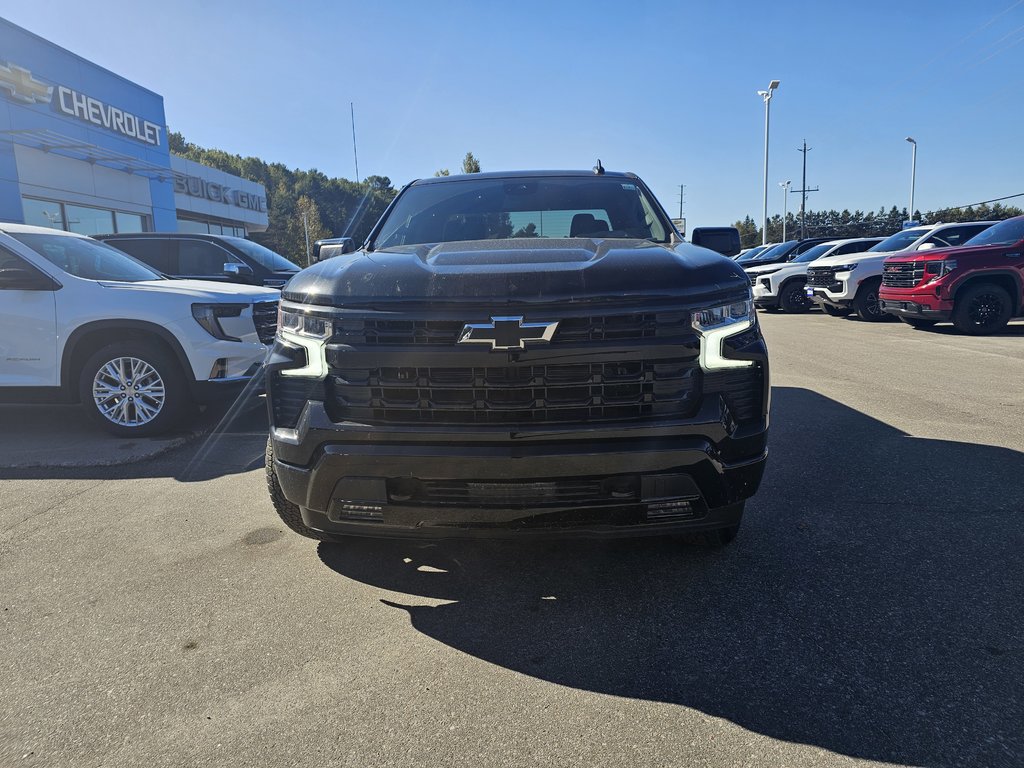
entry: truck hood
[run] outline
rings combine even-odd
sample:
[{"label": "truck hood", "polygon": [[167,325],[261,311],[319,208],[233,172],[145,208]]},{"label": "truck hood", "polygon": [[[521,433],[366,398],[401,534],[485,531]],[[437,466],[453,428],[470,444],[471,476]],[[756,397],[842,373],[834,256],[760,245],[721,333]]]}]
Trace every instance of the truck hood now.
[{"label": "truck hood", "polygon": [[278,291],[264,287],[239,284],[197,280],[183,280],[170,279],[137,282],[99,281],[99,284],[106,288],[124,291],[149,292],[164,295],[176,295],[212,303],[232,303],[258,301],[277,301],[280,296]]},{"label": "truck hood", "polygon": [[361,251],[325,260],[297,274],[284,289],[283,299],[303,303],[336,306],[426,302],[462,302],[529,303],[621,301],[634,297],[701,302],[731,299],[748,290],[749,281],[739,264],[712,251],[685,243],[672,247],[641,240],[571,238],[567,239],[516,239],[467,241],[391,248],[369,252]]},{"label": "truck hood", "polygon": [[895,253],[904,253],[902,252],[860,252],[858,253],[850,253],[839,255],[827,256],[808,263],[809,267],[825,267],[855,263],[861,263],[882,262]]},{"label": "truck hood", "polygon": [[923,251],[907,252],[899,252],[891,256],[887,261],[935,261],[950,258],[960,258],[976,256],[988,257],[994,254],[998,254],[1003,251],[1012,250],[1013,246],[1003,245],[987,245],[985,246],[959,246],[931,249]]},{"label": "truck hood", "polygon": [[745,272],[749,274],[756,274],[771,273],[785,268],[791,264],[787,262],[768,264],[753,266],[745,268]]}]

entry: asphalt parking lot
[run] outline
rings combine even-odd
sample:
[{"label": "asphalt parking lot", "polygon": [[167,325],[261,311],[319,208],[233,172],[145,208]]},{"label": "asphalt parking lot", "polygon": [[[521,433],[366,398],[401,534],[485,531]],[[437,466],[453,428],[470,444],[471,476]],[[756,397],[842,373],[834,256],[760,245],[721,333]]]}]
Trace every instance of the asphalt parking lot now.
[{"label": "asphalt parking lot", "polygon": [[[206,433],[125,463],[68,467],[41,461],[0,464],[0,765],[5,766],[764,765],[815,766],[863,763],[1008,766],[1024,764],[1024,568],[1024,324],[987,339],[813,315],[761,315],[774,366],[770,468],[735,543],[720,552],[653,541],[607,543],[313,543],[279,526],[263,487],[263,415],[251,409]],[[27,419],[12,411],[0,414],[0,438],[8,451]]]}]

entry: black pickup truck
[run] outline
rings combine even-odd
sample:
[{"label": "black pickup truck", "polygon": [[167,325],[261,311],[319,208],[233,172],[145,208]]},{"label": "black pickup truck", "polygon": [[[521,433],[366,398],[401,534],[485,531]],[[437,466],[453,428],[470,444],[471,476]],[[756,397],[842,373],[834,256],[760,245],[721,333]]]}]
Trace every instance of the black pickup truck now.
[{"label": "black pickup truck", "polygon": [[725,544],[736,536],[746,499],[758,489],[766,458],[769,392],[767,352],[751,302],[749,282],[740,265],[716,253],[683,242],[654,196],[635,174],[606,172],[596,171],[487,173],[419,180],[403,188],[359,250],[316,264],[294,277],[283,291],[277,340],[266,365],[271,428],[266,465],[270,495],[283,521],[296,532],[323,541],[346,535],[415,537],[524,536],[539,535],[602,536],[692,534],[712,544]]}]

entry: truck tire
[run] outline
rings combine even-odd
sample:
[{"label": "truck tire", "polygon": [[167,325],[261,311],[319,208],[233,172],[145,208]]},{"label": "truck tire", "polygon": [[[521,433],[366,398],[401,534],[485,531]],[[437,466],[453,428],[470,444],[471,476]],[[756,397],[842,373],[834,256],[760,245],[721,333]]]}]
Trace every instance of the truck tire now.
[{"label": "truck tire", "polygon": [[993,283],[977,283],[962,289],[956,296],[952,318],[954,326],[962,333],[973,335],[988,335],[1002,330],[1010,320],[1013,312],[1012,300],[1008,292],[1000,286]]},{"label": "truck tire", "polygon": [[787,313],[807,313],[812,307],[813,303],[806,295],[806,280],[800,279],[793,279],[781,285],[779,296],[779,305],[782,310]]},{"label": "truck tire", "polygon": [[851,309],[847,307],[839,307],[823,303],[819,305],[823,312],[828,315],[834,317],[847,317],[851,313]]},{"label": "truck tire", "polygon": [[916,329],[921,330],[931,329],[936,323],[936,321],[927,319],[900,316],[899,319],[904,323]]},{"label": "truck tire", "polygon": [[79,373],[78,390],[81,402],[91,417],[105,430],[118,437],[138,437],[156,435],[182,426],[182,419],[193,405],[185,376],[178,362],[170,352],[152,343],[134,340],[109,344],[96,351],[86,360]]},{"label": "truck tire", "polygon": [[853,302],[853,309],[859,319],[868,322],[876,322],[887,320],[888,316],[880,308],[878,295],[881,284],[881,278],[874,278],[864,282],[858,290]]},{"label": "truck tire", "polygon": [[299,507],[286,499],[280,486],[274,467],[274,460],[272,439],[268,438],[266,447],[265,460],[265,468],[266,478],[269,494],[275,510],[284,524],[292,531],[302,536],[312,539],[325,542],[336,541],[338,537],[329,535],[308,527],[303,523]]}]

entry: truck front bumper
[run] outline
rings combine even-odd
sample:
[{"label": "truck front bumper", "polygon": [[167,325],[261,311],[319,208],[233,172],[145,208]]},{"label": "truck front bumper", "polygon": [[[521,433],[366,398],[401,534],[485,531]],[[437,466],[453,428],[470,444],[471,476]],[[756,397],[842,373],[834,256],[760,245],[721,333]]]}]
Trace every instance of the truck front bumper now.
[{"label": "truck front bumper", "polygon": [[767,456],[767,419],[739,426],[729,424],[719,402],[710,402],[692,421],[646,430],[643,438],[624,429],[621,434],[596,436],[595,431],[559,435],[558,440],[485,441],[480,434],[392,442],[352,425],[331,424],[320,402],[309,402],[296,429],[272,429],[276,472],[283,495],[300,509],[305,526],[327,533],[388,537],[435,537],[565,535],[576,537],[624,537],[712,529],[734,524],[744,500],[757,492]]},{"label": "truck front bumper", "polygon": [[927,291],[902,291],[883,288],[879,295],[879,302],[881,310],[892,315],[941,322],[950,320],[953,309],[953,302],[938,297],[934,288]]}]

